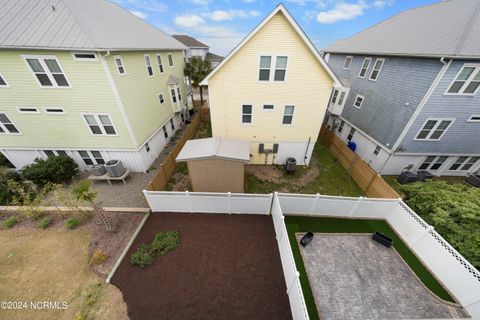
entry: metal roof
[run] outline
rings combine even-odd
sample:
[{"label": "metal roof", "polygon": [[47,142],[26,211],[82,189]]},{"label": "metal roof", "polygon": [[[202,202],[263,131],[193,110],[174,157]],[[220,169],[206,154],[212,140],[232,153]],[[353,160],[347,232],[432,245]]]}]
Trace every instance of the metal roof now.
[{"label": "metal roof", "polygon": [[180,79],[175,76],[171,75],[170,74],[167,80],[167,84],[178,84],[180,81]]},{"label": "metal roof", "polygon": [[76,50],[146,50],[153,49],[176,50],[182,50],[186,47],[176,40],[148,24],[128,11],[113,3],[103,0],[0,0],[0,48],[14,48]]},{"label": "metal roof", "polygon": [[209,48],[209,46],[192,37],[188,35],[172,35],[172,37],[184,44],[186,46],[190,48]]},{"label": "metal roof", "polygon": [[231,139],[220,137],[215,137],[213,138],[199,139],[187,141],[177,157],[176,161],[202,160],[215,158],[220,159],[247,162],[250,160],[250,145],[247,141]]},{"label": "metal roof", "polygon": [[223,59],[224,59],[224,57],[219,55],[214,54],[210,52],[208,52],[206,56],[206,59],[212,61],[219,61]]},{"label": "metal roof", "polygon": [[405,11],[346,39],[337,41],[322,51],[325,52],[392,55],[417,56],[480,58],[480,0],[449,0]]}]

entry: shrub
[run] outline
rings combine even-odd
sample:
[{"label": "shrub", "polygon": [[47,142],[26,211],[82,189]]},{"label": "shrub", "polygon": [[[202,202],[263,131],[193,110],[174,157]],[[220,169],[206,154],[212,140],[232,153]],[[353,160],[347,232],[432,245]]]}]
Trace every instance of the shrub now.
[{"label": "shrub", "polygon": [[75,320],[87,320],[87,318],[85,314],[81,312],[80,312],[76,314]]},{"label": "shrub", "polygon": [[174,230],[170,230],[156,234],[152,242],[143,245],[135,252],[131,255],[130,260],[132,265],[140,266],[142,268],[146,267],[145,266],[153,264],[157,257],[165,255],[176,248],[180,242],[180,235],[178,231]]},{"label": "shrub", "polygon": [[70,218],[65,222],[65,226],[66,228],[71,230],[74,229],[80,225],[80,221],[78,219],[74,218]]},{"label": "shrub", "polygon": [[37,158],[34,163],[27,166],[22,170],[23,177],[34,182],[36,184],[42,186],[49,182],[54,183],[61,183],[69,180],[78,174],[78,166],[72,158],[65,156],[54,156],[46,159]]},{"label": "shrub", "polygon": [[93,265],[99,265],[104,263],[108,258],[107,254],[102,250],[98,249],[92,254],[90,261],[90,264]]},{"label": "shrub", "polygon": [[10,217],[3,222],[3,228],[5,229],[9,229],[11,228],[18,223],[18,219],[16,217],[12,216],[13,217]]},{"label": "shrub", "polygon": [[38,222],[37,226],[42,229],[45,229],[49,227],[52,223],[52,219],[48,217],[44,218]]},{"label": "shrub", "polygon": [[20,188],[25,189],[26,186],[23,185],[21,176],[16,172],[4,167],[0,167],[0,205],[10,205],[13,199],[18,196],[18,188],[11,188],[12,184],[16,184]]}]

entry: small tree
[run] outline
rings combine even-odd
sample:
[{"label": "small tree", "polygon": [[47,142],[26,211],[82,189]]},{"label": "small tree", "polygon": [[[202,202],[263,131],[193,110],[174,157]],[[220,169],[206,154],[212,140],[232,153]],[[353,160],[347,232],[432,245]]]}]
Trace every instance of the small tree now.
[{"label": "small tree", "polygon": [[[204,101],[203,98],[203,89],[201,85],[200,87],[200,82],[210,73],[212,69],[210,61],[202,59],[198,57],[192,57],[189,62],[186,63],[184,71],[184,75],[189,78],[191,83],[194,88],[199,88],[200,92],[201,101],[202,105]],[[193,100],[193,95],[192,98]]]},{"label": "small tree", "polygon": [[99,206],[96,200],[98,193],[90,189],[91,185],[91,180],[82,180],[76,184],[72,190],[73,194],[78,201],[85,201],[90,203],[93,209],[94,214],[97,218],[97,223],[103,225],[106,231],[113,232],[116,230],[116,224],[111,214],[109,214]]}]

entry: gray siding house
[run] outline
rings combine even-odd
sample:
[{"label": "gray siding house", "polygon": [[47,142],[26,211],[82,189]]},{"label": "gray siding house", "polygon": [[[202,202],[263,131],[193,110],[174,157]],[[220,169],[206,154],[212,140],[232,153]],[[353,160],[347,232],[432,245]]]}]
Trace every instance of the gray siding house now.
[{"label": "gray siding house", "polygon": [[323,51],[330,66],[345,86],[334,89],[328,110],[327,124],[344,142],[353,141],[357,146],[357,153],[380,174],[398,174],[407,168],[414,170],[427,170],[436,175],[465,175],[480,170],[480,0],[450,0],[406,11],[344,40],[338,41]]}]

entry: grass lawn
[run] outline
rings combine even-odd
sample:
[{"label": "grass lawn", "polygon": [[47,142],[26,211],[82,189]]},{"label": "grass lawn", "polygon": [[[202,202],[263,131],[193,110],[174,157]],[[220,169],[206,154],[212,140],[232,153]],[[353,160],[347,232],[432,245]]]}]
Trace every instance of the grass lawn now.
[{"label": "grass lawn", "polygon": [[199,139],[212,137],[212,132],[211,121],[202,121],[199,126],[195,135],[193,139]]},{"label": "grass lawn", "polygon": [[312,292],[310,288],[306,272],[298,245],[295,236],[296,232],[336,233],[371,233],[378,231],[386,234],[393,239],[395,249],[426,286],[434,293],[442,299],[448,301],[455,301],[448,293],[438,282],[393,231],[386,222],[379,220],[358,220],[334,218],[302,217],[286,216],[285,221],[297,268],[300,273],[300,279],[310,319],[319,319]]},{"label": "grass lawn", "polygon": [[[0,310],[0,318],[13,320],[20,319],[126,319],[126,307],[120,291],[112,285],[107,284],[92,272],[88,264],[88,251],[90,238],[87,232],[79,230],[74,231],[54,230],[37,231],[33,230],[17,229],[15,230],[0,231],[0,271],[1,295],[2,301],[46,301],[59,302],[66,301],[68,305],[67,310]],[[84,318],[77,317],[79,313],[83,314]]]},{"label": "grass lawn", "polygon": [[[276,170],[277,179],[272,179],[267,176],[263,176],[249,172],[247,167],[246,180],[246,193],[270,193],[275,191],[312,194],[318,193],[330,195],[353,196],[360,196],[364,193],[342,166],[328,150],[327,147],[317,141],[309,167],[299,166],[296,172],[292,174],[286,174],[281,166],[271,167]],[[283,176],[278,177],[279,173]]]}]

